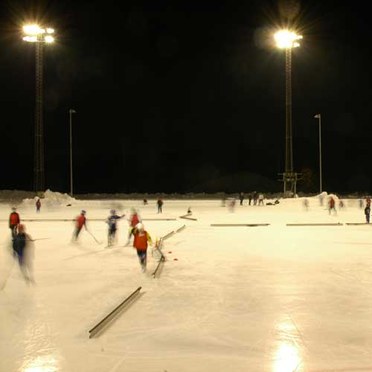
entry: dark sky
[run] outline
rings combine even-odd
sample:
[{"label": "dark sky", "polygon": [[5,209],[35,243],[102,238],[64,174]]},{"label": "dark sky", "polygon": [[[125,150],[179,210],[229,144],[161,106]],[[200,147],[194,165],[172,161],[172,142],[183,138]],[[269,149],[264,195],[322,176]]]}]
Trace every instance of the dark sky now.
[{"label": "dark sky", "polygon": [[33,190],[35,106],[35,46],[21,41],[21,25],[28,20],[36,20],[56,29],[57,42],[46,47],[44,59],[44,100],[45,186],[53,191],[68,192],[70,187],[69,130],[69,109],[73,107],[73,161],[75,194],[92,192],[233,192],[258,190],[275,192],[284,189],[277,174],[284,171],[285,145],[285,53],[268,44],[274,29],[292,22],[303,36],[301,47],[292,51],[292,97],[294,170],[306,176],[297,186],[298,191],[315,192],[319,190],[319,143],[317,113],[322,114],[322,143],[323,189],[329,192],[371,192],[370,148],[372,135],[371,24],[368,11],[356,2],[324,1],[264,1],[205,0],[67,1],[26,1],[8,0],[0,2],[1,51],[0,55],[1,93],[0,157],[1,189]]}]

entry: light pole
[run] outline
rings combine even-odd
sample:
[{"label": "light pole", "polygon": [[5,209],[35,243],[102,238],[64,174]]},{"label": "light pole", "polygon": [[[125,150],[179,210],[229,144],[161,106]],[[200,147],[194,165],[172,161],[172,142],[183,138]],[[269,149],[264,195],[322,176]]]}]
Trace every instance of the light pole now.
[{"label": "light pole", "polygon": [[70,139],[70,195],[72,198],[73,194],[73,155],[72,148],[72,115],[76,113],[76,111],[72,109],[69,109],[69,113]]},{"label": "light pole", "polygon": [[33,24],[31,25],[25,25],[23,28],[24,35],[23,40],[27,42],[35,43],[35,73],[36,77],[35,90],[35,115],[34,154],[34,191],[39,192],[45,191],[44,153],[44,139],[43,116],[43,51],[45,43],[52,43],[55,39],[52,35],[55,31],[51,28],[41,28],[39,25]]},{"label": "light pole", "polygon": [[292,134],[292,82],[291,78],[292,72],[292,48],[299,46],[298,40],[303,38],[299,35],[294,32],[286,29],[278,31],[274,35],[274,39],[278,48],[285,49],[285,53],[286,61],[285,65],[286,79],[286,97],[285,101],[286,113],[286,123],[285,146],[285,170],[283,174],[284,191],[284,195],[289,195],[294,196],[296,193],[296,187],[298,176],[298,174],[293,171],[293,157]]},{"label": "light pole", "polygon": [[322,150],[321,131],[321,114],[319,113],[314,116],[314,118],[318,119],[319,129],[319,190],[321,194],[322,192]]}]

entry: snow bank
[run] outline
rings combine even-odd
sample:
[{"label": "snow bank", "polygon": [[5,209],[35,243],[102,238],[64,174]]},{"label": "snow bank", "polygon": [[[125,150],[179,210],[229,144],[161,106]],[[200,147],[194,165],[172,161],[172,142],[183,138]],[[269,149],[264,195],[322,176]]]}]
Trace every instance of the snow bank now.
[{"label": "snow bank", "polygon": [[[47,206],[47,207],[64,206],[71,204],[77,200],[66,193],[64,193],[54,192],[48,189],[44,193],[43,197],[40,198],[41,199],[42,207]],[[26,206],[34,206],[36,201],[39,197],[36,196],[32,198],[27,198],[23,199],[22,204]]]}]

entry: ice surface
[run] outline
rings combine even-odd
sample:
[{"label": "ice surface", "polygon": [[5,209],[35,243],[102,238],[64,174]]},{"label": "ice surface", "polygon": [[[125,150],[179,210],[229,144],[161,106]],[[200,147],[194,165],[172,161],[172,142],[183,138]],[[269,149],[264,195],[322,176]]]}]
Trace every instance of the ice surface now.
[{"label": "ice surface", "polygon": [[[146,372],[347,371],[372,371],[372,231],[357,200],[344,200],[345,207],[330,215],[325,204],[321,206],[317,197],[309,198],[309,210],[305,209],[303,199],[283,199],[278,205],[250,206],[237,204],[233,210],[222,206],[221,200],[164,200],[163,213],[157,214],[156,199],[143,206],[141,200],[104,200],[82,201],[51,194],[42,201],[41,213],[36,213],[33,199],[25,200],[17,206],[29,234],[35,239],[35,253],[33,261],[35,285],[26,284],[10,253],[10,233],[7,223],[10,210],[10,203],[0,203],[0,226],[3,230],[0,255],[0,337],[0,372]],[[160,275],[154,278],[151,274],[159,262],[150,247],[147,273],[142,273],[133,247],[125,247],[128,225],[126,220],[120,220],[117,246],[106,249],[107,226],[104,222],[111,208],[128,215],[131,207],[137,207],[153,240],[186,226],[163,241],[163,252],[166,258]],[[96,337],[89,338],[89,330],[110,312],[138,287],[142,287],[141,294],[132,305],[125,309]],[[87,210],[88,227],[100,244],[84,230],[77,244],[72,244],[73,219],[82,209]],[[211,226],[211,224],[263,224],[268,226]],[[194,220],[181,218],[190,206]],[[323,226],[288,226],[307,223],[328,224]]]}]

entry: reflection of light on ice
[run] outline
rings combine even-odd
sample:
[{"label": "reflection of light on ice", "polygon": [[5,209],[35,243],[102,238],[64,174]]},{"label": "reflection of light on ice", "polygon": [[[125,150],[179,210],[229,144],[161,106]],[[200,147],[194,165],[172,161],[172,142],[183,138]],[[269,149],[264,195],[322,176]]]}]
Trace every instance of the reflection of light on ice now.
[{"label": "reflection of light on ice", "polygon": [[301,362],[300,351],[297,344],[296,340],[298,337],[298,332],[292,321],[289,318],[278,324],[278,331],[280,336],[278,349],[276,351],[274,359],[273,372],[291,372],[296,371],[299,366]]},{"label": "reflection of light on ice", "polygon": [[22,372],[57,372],[59,368],[57,366],[57,362],[56,358],[52,355],[46,355],[44,356],[39,356],[32,360],[25,362],[26,366],[22,367]]},{"label": "reflection of light on ice", "polygon": [[293,344],[285,342],[280,344],[278,349],[276,353],[276,356],[274,361],[273,372],[291,372],[296,371],[301,361],[299,356],[297,347]]}]

